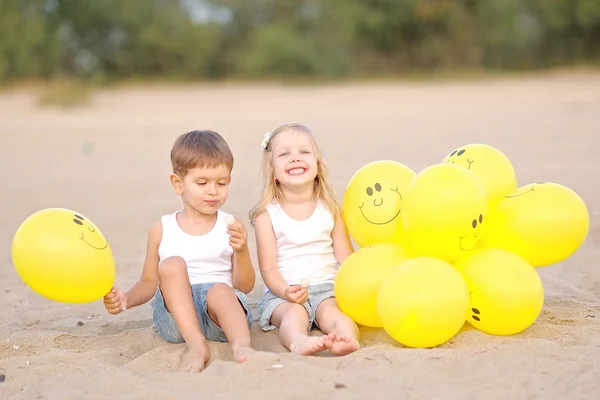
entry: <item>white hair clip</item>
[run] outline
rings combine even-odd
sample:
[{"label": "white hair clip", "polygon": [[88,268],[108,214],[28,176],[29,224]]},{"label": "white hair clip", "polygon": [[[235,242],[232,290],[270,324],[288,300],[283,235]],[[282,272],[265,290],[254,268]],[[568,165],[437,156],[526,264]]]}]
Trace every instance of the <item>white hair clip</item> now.
[{"label": "white hair clip", "polygon": [[261,144],[261,148],[265,149],[266,151],[270,140],[271,134],[271,132],[266,132],[268,133],[265,133],[263,140]]}]

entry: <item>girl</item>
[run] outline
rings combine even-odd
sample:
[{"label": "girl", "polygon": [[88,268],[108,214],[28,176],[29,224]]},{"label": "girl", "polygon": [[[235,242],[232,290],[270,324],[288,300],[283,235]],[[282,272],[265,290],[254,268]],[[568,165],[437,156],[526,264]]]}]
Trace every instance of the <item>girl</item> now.
[{"label": "girl", "polygon": [[[264,184],[262,198],[249,213],[249,218],[255,229],[259,267],[266,286],[265,293],[258,303],[261,327],[265,332],[278,327],[282,344],[293,353],[301,355],[313,355],[327,349],[335,355],[349,354],[359,348],[358,329],[355,323],[339,309],[334,297],[334,280],[338,267],[353,251],[335,193],[329,181],[329,172],[318,146],[309,128],[299,124],[286,124],[265,135],[262,145],[263,151],[262,168]],[[319,328],[325,334],[321,336],[308,336],[312,326]]]}]

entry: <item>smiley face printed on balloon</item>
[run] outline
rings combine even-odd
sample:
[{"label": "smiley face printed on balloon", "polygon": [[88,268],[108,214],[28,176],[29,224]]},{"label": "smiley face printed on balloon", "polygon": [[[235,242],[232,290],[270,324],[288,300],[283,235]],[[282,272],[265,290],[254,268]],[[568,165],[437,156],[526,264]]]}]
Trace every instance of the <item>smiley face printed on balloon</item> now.
[{"label": "smiley face printed on balloon", "polygon": [[478,324],[483,321],[484,326],[486,322],[486,315],[482,314],[481,310],[481,306],[477,302],[477,294],[471,290],[469,293],[469,301],[470,299],[469,310],[467,320],[471,325],[477,328]]},{"label": "smiley face printed on balloon", "polygon": [[83,217],[77,214],[73,214],[73,223],[79,228],[78,237],[86,244],[94,249],[99,250],[103,250],[108,247],[108,243],[104,237],[97,232],[97,228],[89,221],[88,221]]},{"label": "smiley face printed on balloon", "polygon": [[524,186],[524,187],[519,188],[513,192],[504,196],[507,199],[514,198],[530,193],[535,192],[538,187],[538,185],[542,185],[546,183],[547,182],[537,182],[537,183]]},{"label": "smiley face printed on balloon", "polygon": [[[391,194],[386,191],[382,192],[384,189],[381,184],[377,182],[372,186],[367,187],[365,191],[368,197],[363,199],[364,200],[358,207],[360,210],[361,214],[367,222],[377,225],[383,225],[391,222],[400,215],[402,196],[397,187],[385,188],[395,194]],[[388,201],[385,201],[386,196]]]},{"label": "smiley face printed on balloon", "polygon": [[[481,312],[478,308],[472,307],[470,310],[471,314],[473,314],[469,317],[471,318],[475,321],[480,322],[481,320]],[[469,292],[469,298],[472,305],[473,299],[473,293],[475,292]]]},{"label": "smiley face printed on balloon", "polygon": [[468,229],[468,230],[465,234],[460,236],[459,243],[460,250],[467,251],[471,249],[478,243],[481,238],[482,230],[482,225],[484,221],[483,214],[479,214],[479,216],[471,221],[471,225],[472,229]]},{"label": "smiley face printed on balloon", "polygon": [[465,154],[467,150],[463,148],[464,149],[457,149],[451,152],[442,162],[445,163],[449,163],[453,164],[457,163],[464,166],[470,170],[472,165],[476,160],[471,160]]},{"label": "smiley face printed on balloon", "polygon": [[480,179],[485,189],[490,203],[495,203],[505,195],[517,188],[517,180],[515,171],[509,159],[499,150],[491,146],[483,144],[469,144],[454,150],[443,159],[442,163],[457,165],[463,167],[472,172]]},{"label": "smiley face printed on balloon", "polygon": [[361,247],[388,242],[402,244],[404,232],[400,216],[402,211],[403,193],[416,174],[409,168],[399,162],[383,160],[370,163],[359,169],[350,180],[344,194],[343,209],[343,216],[349,232],[357,244]]}]

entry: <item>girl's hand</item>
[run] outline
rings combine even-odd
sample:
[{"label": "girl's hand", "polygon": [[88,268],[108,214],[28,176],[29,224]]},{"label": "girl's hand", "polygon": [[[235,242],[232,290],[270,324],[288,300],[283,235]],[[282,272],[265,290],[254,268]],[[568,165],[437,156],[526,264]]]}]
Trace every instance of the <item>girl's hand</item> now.
[{"label": "girl's hand", "polygon": [[108,294],[104,296],[104,305],[107,310],[110,314],[114,315],[118,314],[127,309],[127,298],[124,292],[116,288],[112,288]]},{"label": "girl's hand", "polygon": [[292,285],[285,289],[284,295],[284,299],[292,303],[301,304],[305,303],[308,299],[308,293],[307,289],[302,287],[298,285]]},{"label": "girl's hand", "polygon": [[238,219],[230,218],[234,221],[228,221],[228,228],[227,232],[230,236],[229,245],[237,252],[242,251],[247,249],[247,232],[242,222]]}]

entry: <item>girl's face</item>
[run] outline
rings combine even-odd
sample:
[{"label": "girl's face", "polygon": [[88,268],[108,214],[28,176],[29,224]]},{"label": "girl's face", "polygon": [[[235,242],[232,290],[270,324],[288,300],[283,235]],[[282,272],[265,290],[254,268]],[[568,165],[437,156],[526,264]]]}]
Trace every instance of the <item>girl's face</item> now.
[{"label": "girl's face", "polygon": [[279,133],[273,140],[271,144],[275,177],[282,188],[296,188],[304,186],[312,186],[318,171],[316,155],[311,142],[306,134],[292,130]]}]

